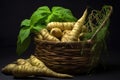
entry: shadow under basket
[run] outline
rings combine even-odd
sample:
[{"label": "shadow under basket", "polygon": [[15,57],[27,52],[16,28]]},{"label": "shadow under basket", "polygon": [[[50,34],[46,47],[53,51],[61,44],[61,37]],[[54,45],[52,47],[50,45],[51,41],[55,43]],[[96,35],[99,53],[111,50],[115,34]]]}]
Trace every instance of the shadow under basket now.
[{"label": "shadow under basket", "polygon": [[[95,39],[97,34],[101,31],[108,20],[112,11],[112,7],[111,6],[109,7],[108,5],[108,9],[109,11],[105,18],[101,24],[97,29],[90,39],[85,41],[75,42],[56,42],[41,40],[35,40],[36,47],[35,49],[35,53],[34,55],[40,60],[44,62],[46,66],[54,71],[62,73],[76,74],[77,73],[85,73],[89,72],[92,68],[96,67],[99,62],[100,56],[101,52],[102,54],[103,48],[105,45],[103,43],[105,42],[102,42],[98,44],[96,46],[96,42]],[[92,49],[96,48],[95,49],[95,50]],[[106,35],[105,33],[104,35]],[[102,46],[101,44],[102,43]]]}]

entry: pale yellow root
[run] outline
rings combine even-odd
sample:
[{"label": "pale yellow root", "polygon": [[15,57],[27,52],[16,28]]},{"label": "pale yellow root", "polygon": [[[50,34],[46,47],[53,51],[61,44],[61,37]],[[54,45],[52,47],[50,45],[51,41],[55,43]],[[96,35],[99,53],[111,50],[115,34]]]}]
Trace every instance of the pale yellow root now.
[{"label": "pale yellow root", "polygon": [[29,66],[33,66],[29,63],[29,59],[25,60],[26,59],[18,59],[17,62],[18,65],[22,65]]},{"label": "pale yellow root", "polygon": [[46,29],[42,29],[40,32],[43,37],[44,40],[51,41],[60,42],[60,40],[53,36],[49,34],[48,30]]},{"label": "pale yellow root", "polygon": [[43,38],[41,34],[40,34],[36,36],[39,38],[37,39],[42,40]]},{"label": "pale yellow root", "polygon": [[87,32],[88,30],[86,26],[84,25],[83,24],[81,32]]},{"label": "pale yellow root", "polygon": [[[82,27],[82,30],[80,34],[79,35],[78,41],[81,41],[81,38],[83,38],[84,34],[88,31],[86,26],[84,24]],[[64,37],[64,35],[69,35],[71,31],[72,30],[64,30],[63,32],[63,36],[61,37]]]},{"label": "pale yellow root", "polygon": [[50,30],[53,28],[59,28],[63,31],[64,30],[72,30],[73,26],[74,26],[75,22],[51,22],[47,24],[47,29]]},{"label": "pale yellow root", "polygon": [[[24,68],[28,67],[32,67],[32,66],[27,60],[21,59],[17,59],[19,60],[15,61],[15,64],[11,63],[13,64],[9,64],[2,69],[2,72],[6,74],[13,74],[16,78],[18,75],[18,77],[22,76],[20,77],[25,77],[29,75],[30,77],[30,74],[33,74],[31,73],[29,74],[23,74],[27,72],[26,70],[22,69],[23,66],[23,69],[25,65],[26,67]],[[24,72],[21,71],[25,70],[24,71]],[[21,66],[22,66],[22,67],[21,68]],[[18,73],[17,74],[17,72],[18,72]]]},{"label": "pale yellow root", "polygon": [[78,41],[82,41],[83,38],[85,34],[83,31],[82,33],[80,33],[78,40]]},{"label": "pale yellow root", "polygon": [[8,64],[8,65],[3,68],[2,67],[2,72],[5,74],[12,74],[12,70],[18,65],[14,64]]},{"label": "pale yellow root", "polygon": [[72,31],[70,30],[64,30],[62,34],[64,36],[66,34],[68,34]]},{"label": "pale yellow root", "polygon": [[12,74],[16,77],[25,77],[32,76],[37,74],[39,69],[37,67],[33,66],[28,62],[29,60],[30,59],[24,60],[26,59],[18,59],[16,62],[17,66],[12,69]]},{"label": "pale yellow root", "polygon": [[42,72],[45,76],[49,76],[63,78],[72,78],[73,76],[67,74],[63,74],[55,72],[48,68],[42,61],[39,60],[34,56],[32,54],[29,60],[31,60],[29,62],[34,66],[38,67]]},{"label": "pale yellow root", "polygon": [[40,69],[34,66],[30,66],[22,65],[17,65],[14,69],[13,67],[12,74],[16,77],[25,77],[32,76],[37,74],[41,74],[42,73]]},{"label": "pale yellow root", "polygon": [[81,33],[79,35],[78,41],[82,41],[84,37],[84,36],[88,31],[87,27],[84,25],[82,27]]},{"label": "pale yellow root", "polygon": [[52,28],[50,32],[50,34],[58,38],[61,38],[62,34],[62,33],[61,29],[57,28]]},{"label": "pale yellow root", "polygon": [[[71,30],[64,30],[63,33],[62,38],[60,39],[63,39],[63,37],[70,34]],[[63,40],[61,40],[61,41],[62,41]]]},{"label": "pale yellow root", "polygon": [[41,34],[36,34],[36,36],[34,38],[35,41],[39,41],[43,40],[43,38]]},{"label": "pale yellow root", "polygon": [[62,37],[61,41],[63,42],[67,42],[78,41],[79,34],[80,34],[82,30],[82,25],[83,27],[87,14],[87,9],[86,9],[83,14],[81,18],[75,23],[73,28],[71,32],[69,33],[71,34],[67,34],[63,36],[65,37]]},{"label": "pale yellow root", "polygon": [[25,60],[23,59],[18,59],[16,62],[16,64],[10,64],[3,68],[2,71],[4,73],[9,74],[13,74],[14,77],[25,77],[38,75],[41,76],[41,75],[44,76],[54,77],[65,78],[72,78],[72,76],[67,74],[65,74],[57,73],[46,67],[44,63],[36,58],[35,56],[31,56],[30,58]]},{"label": "pale yellow root", "polygon": [[18,59],[16,62],[16,64],[20,65],[24,65],[25,64],[25,60],[23,59]]}]

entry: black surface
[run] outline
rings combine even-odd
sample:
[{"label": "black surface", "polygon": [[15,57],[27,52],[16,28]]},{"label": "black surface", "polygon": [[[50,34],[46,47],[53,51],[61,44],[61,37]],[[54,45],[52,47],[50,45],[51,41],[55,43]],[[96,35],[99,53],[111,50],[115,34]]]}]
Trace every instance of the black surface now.
[{"label": "black surface", "polygon": [[[10,75],[11,76],[5,75],[4,74],[0,72],[0,80],[120,80],[120,58],[119,60],[120,53],[118,52],[111,52],[113,51],[109,52],[109,57],[106,57],[107,65],[106,63],[103,68],[103,65],[99,65],[99,67],[98,67],[89,74],[75,75],[73,76],[76,76],[72,79],[64,79],[54,78],[46,77],[42,77],[36,78],[38,77],[32,78],[14,78],[14,77]],[[11,47],[12,48],[5,48],[1,50],[0,55],[1,53],[0,60],[0,69],[7,65],[7,64],[11,63],[17,59],[20,58],[27,58],[31,55],[30,54],[29,55],[30,51],[27,53],[23,55],[18,57],[15,53],[15,48]]]},{"label": "black surface", "polygon": [[[120,0],[0,0],[0,69],[2,68],[9,63],[10,63],[14,61],[19,58],[26,58],[30,56],[34,51],[33,47],[28,49],[29,50],[19,57],[16,53],[16,47],[17,37],[20,27],[20,23],[23,19],[28,18],[30,17],[34,10],[35,10],[40,6],[47,5],[50,7],[54,6],[55,5],[62,6],[71,9],[74,15],[78,18],[82,15],[82,13],[86,7],[86,6],[90,6],[93,8],[99,9],[100,8],[104,5],[106,4],[114,6],[113,7],[113,12],[110,19],[111,21],[109,29],[110,33],[108,41],[107,39],[109,53],[109,57],[104,57],[107,61],[107,65],[105,71],[102,66],[99,66],[99,68],[97,68],[97,71],[95,71],[89,75],[76,75],[75,78],[71,79],[64,79],[67,80],[120,80],[120,52],[119,50],[120,40],[119,36],[120,32],[120,20],[119,22],[120,16],[119,17],[120,11]],[[31,78],[23,79],[16,79],[12,76],[7,76],[3,74],[0,71],[0,80],[65,80],[63,79],[52,78],[44,77],[39,78],[41,79],[34,78],[30,79]]]}]

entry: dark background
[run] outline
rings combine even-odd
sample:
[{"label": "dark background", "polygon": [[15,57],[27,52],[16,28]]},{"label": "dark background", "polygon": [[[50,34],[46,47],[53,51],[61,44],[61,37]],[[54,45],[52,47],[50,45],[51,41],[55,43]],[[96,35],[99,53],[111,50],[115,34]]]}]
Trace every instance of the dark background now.
[{"label": "dark background", "polygon": [[[109,57],[107,57],[107,59],[109,66],[107,70],[108,71],[105,71],[102,69],[99,70],[100,72],[97,73],[91,77],[86,76],[86,75],[77,76],[73,79],[76,80],[80,80],[78,79],[85,80],[90,80],[88,79],[97,80],[108,80],[106,79],[113,80],[119,80],[120,78],[119,74],[120,75],[120,53],[119,49],[120,39],[119,37],[120,33],[120,12],[119,7],[120,9],[120,0],[0,0],[0,69],[4,66],[18,58],[25,58],[27,57],[34,52],[34,49],[32,47],[28,49],[29,50],[19,57],[16,53],[16,48],[17,36],[19,32],[20,28],[20,24],[22,20],[26,18],[30,18],[31,14],[40,6],[42,6],[46,5],[50,7],[55,6],[63,6],[63,7],[71,9],[71,10],[76,17],[79,18],[82,14],[87,5],[88,6],[89,6],[96,9],[100,9],[103,5],[112,5],[113,7],[113,12],[110,18],[111,22],[109,28],[110,33],[109,38],[107,41],[108,49],[109,53]],[[7,76],[0,73],[0,80],[18,80],[13,78],[12,76]],[[46,80],[50,80],[52,78],[43,78]],[[28,79],[31,80],[38,80],[36,79]],[[25,79],[18,79],[21,80],[27,80]],[[104,71],[102,73],[100,70]]]}]

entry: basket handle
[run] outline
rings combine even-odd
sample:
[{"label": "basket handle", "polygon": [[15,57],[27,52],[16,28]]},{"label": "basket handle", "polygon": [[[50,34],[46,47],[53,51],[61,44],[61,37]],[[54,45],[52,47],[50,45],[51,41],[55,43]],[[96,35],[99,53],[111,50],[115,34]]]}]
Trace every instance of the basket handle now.
[{"label": "basket handle", "polygon": [[109,6],[110,10],[110,13],[109,11],[108,16],[107,14],[104,20],[97,30],[95,32],[90,39],[92,42],[99,31],[100,31],[106,22],[109,18],[111,14],[113,9],[112,6]]}]

